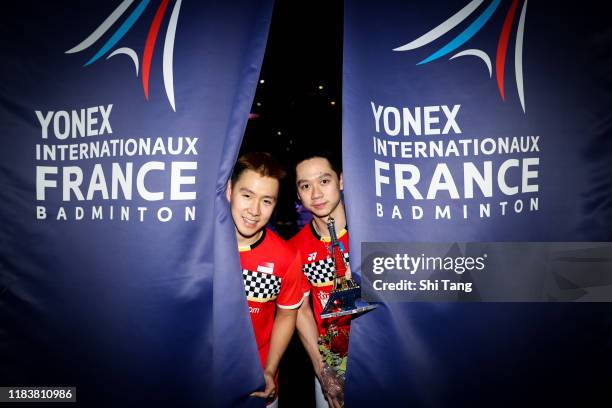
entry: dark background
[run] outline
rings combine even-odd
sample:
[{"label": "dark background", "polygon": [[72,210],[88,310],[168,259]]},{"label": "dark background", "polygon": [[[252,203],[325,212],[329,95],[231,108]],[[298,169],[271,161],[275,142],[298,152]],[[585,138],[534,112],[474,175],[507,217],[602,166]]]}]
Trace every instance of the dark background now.
[{"label": "dark background", "polygon": [[[304,3],[287,0],[278,0],[275,4],[271,26],[260,78],[240,154],[251,151],[268,151],[291,172],[297,153],[308,147],[324,148],[341,155],[342,32],[343,18],[341,1],[317,1]],[[296,232],[295,192],[290,173],[285,181],[272,226],[285,238],[290,237]]]},{"label": "dark background", "polygon": [[[339,1],[321,1],[299,2],[288,0],[276,0],[261,75],[240,154],[251,151],[268,151],[291,171],[297,153],[308,147],[324,148],[341,155],[341,110],[343,3]],[[279,379],[279,404],[286,407],[314,406],[314,376],[310,361],[296,333],[281,363]],[[271,227],[287,240],[297,232],[300,224],[296,212],[296,195],[290,172],[281,189],[280,199]]]}]

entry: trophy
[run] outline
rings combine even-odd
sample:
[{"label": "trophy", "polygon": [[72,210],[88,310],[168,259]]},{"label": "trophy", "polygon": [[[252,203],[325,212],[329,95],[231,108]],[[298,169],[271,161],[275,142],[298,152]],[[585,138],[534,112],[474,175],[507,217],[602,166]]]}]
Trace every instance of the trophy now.
[{"label": "trophy", "polygon": [[[342,245],[339,241],[336,232],[334,219],[330,216],[327,225],[331,239],[329,250],[334,266],[333,290],[331,292],[325,307],[321,313],[321,318],[329,318],[350,315],[360,313],[374,309],[377,305],[364,302],[360,298],[361,289],[358,283],[352,279],[349,265],[343,255]],[[344,276],[338,276],[340,271]]]}]

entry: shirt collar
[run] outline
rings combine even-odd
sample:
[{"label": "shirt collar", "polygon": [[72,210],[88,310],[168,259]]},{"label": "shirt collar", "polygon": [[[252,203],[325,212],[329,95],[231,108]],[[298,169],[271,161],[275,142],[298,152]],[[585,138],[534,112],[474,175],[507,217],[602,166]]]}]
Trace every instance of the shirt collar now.
[{"label": "shirt collar", "polygon": [[[309,223],[311,232],[316,239],[325,242],[330,242],[332,238],[328,237],[322,237],[316,230],[314,226],[314,220],[311,220],[310,225]],[[347,226],[337,233],[338,239],[339,239],[343,236],[348,232],[348,224]]]},{"label": "shirt collar", "polygon": [[255,242],[253,244],[241,247],[238,247],[239,251],[239,252],[243,252],[255,249],[258,246],[262,243],[266,235],[266,228],[262,229],[262,234],[259,239]]}]

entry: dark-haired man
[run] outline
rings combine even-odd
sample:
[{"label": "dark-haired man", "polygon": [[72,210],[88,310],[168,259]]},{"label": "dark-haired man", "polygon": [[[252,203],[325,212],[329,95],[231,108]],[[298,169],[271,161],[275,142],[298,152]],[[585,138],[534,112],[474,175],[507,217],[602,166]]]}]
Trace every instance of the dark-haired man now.
[{"label": "dark-haired man", "polygon": [[[299,198],[306,209],[312,213],[314,219],[289,241],[301,256],[302,269],[305,276],[303,289],[305,296],[310,295],[312,303],[312,311],[308,300],[303,303],[298,313],[297,325],[298,333],[311,360],[317,377],[315,383],[317,407],[338,407],[342,405],[343,395],[343,384],[348,348],[348,338],[350,326],[350,317],[322,319],[320,315],[326,304],[333,286],[334,269],[330,252],[330,234],[327,226],[330,217],[334,219],[336,231],[343,255],[347,263],[349,247],[346,217],[341,195],[343,188],[342,172],[340,166],[329,152],[315,152],[309,155],[305,155],[296,163],[296,185]],[[338,374],[339,382],[330,377],[328,364]]]},{"label": "dark-haired man", "polygon": [[281,166],[267,153],[254,152],[245,154],[238,159],[227,187],[226,196],[229,202],[239,250],[246,295],[266,385],[264,391],[254,392],[252,396],[266,398],[269,406],[277,406],[277,372],[279,363],[294,331],[298,309],[303,300],[301,266],[298,254],[284,241],[266,227],[277,202],[280,182],[285,173]]}]

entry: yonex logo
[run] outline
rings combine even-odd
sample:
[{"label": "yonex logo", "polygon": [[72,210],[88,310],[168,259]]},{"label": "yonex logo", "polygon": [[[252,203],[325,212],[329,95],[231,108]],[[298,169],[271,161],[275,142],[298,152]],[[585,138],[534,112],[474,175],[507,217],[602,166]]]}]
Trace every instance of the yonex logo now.
[{"label": "yonex logo", "polygon": [[[176,0],[169,21],[165,37],[163,51],[163,77],[166,94],[172,110],[176,112],[173,81],[173,57],[175,36],[178,18],[182,0]],[[160,27],[166,12],[169,0],[162,0],[151,23],[143,50],[141,67],[143,91],[146,99],[149,99],[149,79],[152,59]],[[83,66],[91,65],[114,48],[141,16],[151,0],[142,0],[139,4],[123,22],[112,35]],[[96,43],[127,10],[134,0],[124,0],[102,23],[99,27],[80,43],[66,52],[68,54],[76,53],[86,50]],[[122,54],[131,58],[135,67],[137,77],[139,73],[139,59],[135,50],[128,47],[115,48],[105,59]]]},{"label": "yonex logo", "polygon": [[[416,65],[421,65],[429,63],[447,55],[455,51],[471,39],[484,26],[499,7],[501,0],[493,0],[467,28],[445,45],[421,61]],[[478,9],[484,0],[473,0],[462,9],[441,24],[425,34],[407,44],[393,49],[393,51],[410,51],[424,46],[436,40],[460,24]],[[518,5],[519,0],[512,0],[502,26],[498,42],[495,63],[497,84],[501,98],[505,101],[504,79],[506,63],[506,57],[510,33]],[[524,30],[527,0],[525,0],[521,12],[518,23],[514,53],[515,71],[515,77],[518,95],[523,112],[525,112],[525,103],[523,81],[523,48]],[[492,64],[491,59],[485,51],[478,49],[466,49],[450,56],[449,60],[464,56],[473,56],[481,59],[487,66],[490,78],[492,77]]]}]

